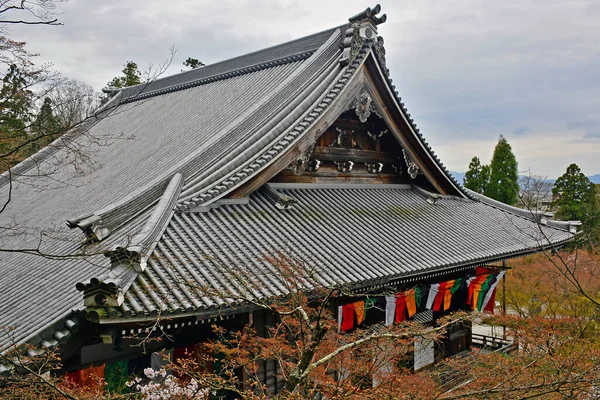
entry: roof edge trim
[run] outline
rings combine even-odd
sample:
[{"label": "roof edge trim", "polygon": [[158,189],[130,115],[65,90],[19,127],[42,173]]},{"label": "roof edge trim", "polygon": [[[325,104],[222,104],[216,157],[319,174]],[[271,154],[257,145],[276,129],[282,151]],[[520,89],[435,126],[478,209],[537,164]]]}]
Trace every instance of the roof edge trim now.
[{"label": "roof edge trim", "polygon": [[428,155],[432,162],[456,190],[459,193],[465,197],[469,197],[468,193],[465,192],[463,187],[450,173],[425,139],[416,123],[409,113],[389,75],[389,71],[385,65],[385,49],[383,45],[383,39],[380,35],[377,39],[377,45],[376,52],[372,54],[372,58],[379,74],[383,79],[383,81],[401,114],[406,122],[412,134],[417,140],[424,152]]},{"label": "roof edge trim", "polygon": [[121,101],[121,105],[165,94],[187,89],[205,84],[235,77],[290,63],[303,60],[309,58],[316,50],[311,50],[264,62],[251,65],[240,69],[228,71],[192,81],[144,93],[143,90],[137,95],[133,95]]},{"label": "roof edge trim", "polygon": [[169,177],[163,176],[135,190],[126,196],[90,214],[85,214],[72,219],[67,220],[67,226],[72,229],[77,227],[81,229],[85,234],[88,240],[95,242],[101,241],[110,235],[115,230],[155,202],[163,195],[167,189],[169,182]]},{"label": "roof edge trim", "polygon": [[77,290],[83,293],[85,307],[117,307],[123,304],[125,293],[137,278],[139,273],[144,271],[147,261],[167,226],[174,212],[174,206],[183,185],[183,175],[177,172],[171,179],[161,198],[149,218],[138,232],[124,246],[116,246],[111,250],[104,253],[106,257],[110,258],[111,264],[110,270],[98,277],[94,277],[85,282],[79,282],[75,285]]},{"label": "roof edge trim", "polygon": [[104,254],[113,261],[114,256],[120,262],[124,252],[128,255],[136,255],[140,257],[139,264],[139,273],[145,269],[147,258],[152,252],[173,214],[176,203],[182,187],[184,180],[181,173],[176,173],[171,179],[168,184],[156,207],[139,232],[135,234],[125,246],[117,246]]}]

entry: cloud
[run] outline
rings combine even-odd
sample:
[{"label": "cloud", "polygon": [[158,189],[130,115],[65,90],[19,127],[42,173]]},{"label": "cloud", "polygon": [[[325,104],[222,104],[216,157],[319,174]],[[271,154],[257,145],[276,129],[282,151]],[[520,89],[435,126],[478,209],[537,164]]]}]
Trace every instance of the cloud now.
[{"label": "cloud", "polygon": [[[595,148],[600,125],[596,116],[600,105],[600,54],[597,50],[600,34],[596,24],[600,17],[600,6],[593,0],[566,2],[559,0],[484,2],[477,0],[407,0],[383,5],[389,21],[379,27],[379,33],[385,38],[388,66],[395,84],[419,127],[446,164],[456,171],[463,171],[473,155],[488,159],[499,134],[507,136],[522,159],[538,174],[556,176],[563,172],[561,164],[577,161],[589,165],[590,174],[600,172],[596,159],[585,147]],[[311,1],[224,0],[219,2],[184,0],[174,1],[142,0],[105,0],[93,5],[83,0],[72,0],[59,5],[63,27],[14,27],[11,36],[28,42],[28,49],[41,53],[40,61],[50,61],[66,76],[84,81],[99,89],[120,72],[126,61],[134,60],[143,68],[151,64],[159,64],[167,58],[172,44],[178,51],[167,73],[179,72],[187,56],[211,63],[293,39],[339,25],[371,3],[354,0]],[[541,145],[546,152],[536,151]]]},{"label": "cloud", "polygon": [[589,132],[584,135],[584,140],[589,140],[600,141],[600,132]]},{"label": "cloud", "polygon": [[523,135],[531,131],[530,130],[528,127],[516,127],[518,128],[514,128],[512,131],[513,134],[519,136]]}]

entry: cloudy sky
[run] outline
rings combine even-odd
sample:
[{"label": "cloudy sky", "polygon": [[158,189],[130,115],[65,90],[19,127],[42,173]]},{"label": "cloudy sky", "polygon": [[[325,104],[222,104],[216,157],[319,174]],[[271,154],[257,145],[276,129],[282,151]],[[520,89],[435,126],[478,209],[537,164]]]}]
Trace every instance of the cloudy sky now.
[{"label": "cloudy sky", "polygon": [[[499,134],[507,137],[518,160],[520,170],[554,178],[563,173],[569,163],[576,162],[588,176],[600,172],[600,0],[487,1],[483,0],[402,0],[381,4],[389,20],[378,29],[385,39],[388,64],[393,80],[416,122],[441,159],[453,171],[465,171],[471,157],[476,155],[488,163]],[[127,60],[134,60],[143,68],[165,62],[173,45],[177,51],[168,73],[180,72],[182,61],[189,56],[211,63],[342,24],[352,15],[374,4],[351,0],[305,1],[229,0],[212,1],[189,0],[70,0],[58,6],[63,27],[13,27],[11,34],[14,39],[27,41],[29,50],[40,53],[39,61],[51,62],[64,76],[84,81],[99,90],[120,71]]]}]

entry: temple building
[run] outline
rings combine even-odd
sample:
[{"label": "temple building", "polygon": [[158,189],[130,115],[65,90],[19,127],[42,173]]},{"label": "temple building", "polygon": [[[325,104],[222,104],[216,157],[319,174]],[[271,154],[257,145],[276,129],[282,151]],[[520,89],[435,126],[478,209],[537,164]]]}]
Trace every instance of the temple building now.
[{"label": "temple building", "polygon": [[[251,288],[265,298],[287,295],[272,263],[273,254],[285,254],[314,267],[324,285],[343,286],[357,293],[403,292],[409,301],[402,317],[431,323],[438,313],[463,307],[493,309],[495,288],[502,275],[502,262],[511,258],[559,247],[574,237],[577,223],[553,221],[549,216],[508,206],[467,190],[453,178],[425,140],[392,82],[386,63],[386,50],[376,28],[387,19],[376,5],[338,26],[283,44],[121,90],[108,90],[108,100],[98,115],[1,176],[2,200],[12,199],[0,215],[3,230],[0,240],[0,254],[0,326],[13,328],[0,337],[0,350],[29,343],[32,352],[59,348],[65,372],[114,363],[128,363],[129,372],[152,365],[152,351],[184,348],[207,336],[212,322],[231,327],[241,326],[251,318],[257,326],[268,324],[269,315],[252,306],[205,294],[204,287],[236,295],[248,289],[225,273],[228,268],[243,271]],[[133,346],[133,335],[147,333],[158,322],[174,340],[158,340],[144,348]],[[470,346],[469,332],[454,332],[443,354],[457,353]],[[359,323],[340,302],[340,327],[351,329]],[[368,323],[391,323],[383,308],[367,316]],[[265,363],[265,378],[274,388],[276,365]],[[0,372],[13,368],[4,362]]]}]

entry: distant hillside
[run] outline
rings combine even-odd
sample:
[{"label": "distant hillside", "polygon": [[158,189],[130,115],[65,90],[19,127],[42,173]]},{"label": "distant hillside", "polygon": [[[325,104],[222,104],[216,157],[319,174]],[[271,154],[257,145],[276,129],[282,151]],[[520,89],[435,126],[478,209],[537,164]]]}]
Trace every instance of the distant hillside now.
[{"label": "distant hillside", "polygon": [[[463,179],[465,175],[465,173],[464,172],[460,172],[450,171],[451,175],[460,183],[463,184]],[[589,176],[590,181],[596,184],[600,184],[600,174],[594,174],[596,175]],[[548,183],[554,184],[555,180],[556,179],[547,179]],[[525,176],[520,174],[519,178],[524,178]]]}]

